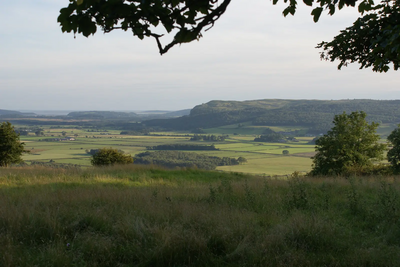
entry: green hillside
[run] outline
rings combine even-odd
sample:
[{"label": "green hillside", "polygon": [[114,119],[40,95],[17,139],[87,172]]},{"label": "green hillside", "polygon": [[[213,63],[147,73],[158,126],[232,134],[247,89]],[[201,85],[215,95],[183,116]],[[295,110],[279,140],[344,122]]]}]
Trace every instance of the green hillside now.
[{"label": "green hillside", "polygon": [[368,114],[367,120],[382,123],[396,123],[400,122],[400,100],[289,100],[268,99],[264,100],[240,101],[211,101],[205,104],[196,106],[191,110],[190,115],[178,118],[165,120],[160,119],[154,120],[150,120],[143,122],[149,126],[157,126],[175,130],[189,130],[199,128],[210,128],[239,123],[249,122],[253,125],[264,126],[305,126],[317,132],[323,132],[331,128],[331,122],[334,116],[344,112],[363,111]]}]

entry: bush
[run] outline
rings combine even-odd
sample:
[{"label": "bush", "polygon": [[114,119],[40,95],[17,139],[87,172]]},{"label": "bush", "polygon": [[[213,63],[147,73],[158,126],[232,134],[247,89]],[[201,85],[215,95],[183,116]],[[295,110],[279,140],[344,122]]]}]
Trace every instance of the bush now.
[{"label": "bush", "polygon": [[91,163],[94,166],[104,166],[120,164],[129,164],[133,163],[133,159],[130,154],[125,154],[121,151],[116,149],[110,148],[103,148],[101,149],[100,149],[92,156]]}]

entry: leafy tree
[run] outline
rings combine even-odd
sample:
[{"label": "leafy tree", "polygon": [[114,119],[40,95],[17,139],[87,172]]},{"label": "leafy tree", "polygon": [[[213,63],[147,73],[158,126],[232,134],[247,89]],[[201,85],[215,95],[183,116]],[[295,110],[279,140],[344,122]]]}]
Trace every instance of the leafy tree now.
[{"label": "leafy tree", "polygon": [[243,164],[248,162],[246,158],[242,157],[240,157],[236,160],[240,163],[238,164]]},{"label": "leafy tree", "polygon": [[387,154],[387,158],[390,163],[395,171],[396,173],[400,172],[400,124],[399,127],[392,131],[390,135],[389,135],[387,139],[391,143],[393,147],[389,150]]},{"label": "leafy tree", "polygon": [[133,159],[130,154],[125,154],[121,151],[116,149],[110,148],[101,148],[103,149],[99,149],[96,153],[92,155],[91,164],[94,166],[104,166],[120,164],[128,164],[133,163]]},{"label": "leafy tree", "polygon": [[6,167],[10,165],[10,164],[14,164],[23,162],[21,157],[22,153],[27,152],[24,148],[25,144],[20,142],[19,134],[15,132],[14,128],[10,122],[2,122],[0,125],[0,167]]},{"label": "leafy tree", "polygon": [[289,151],[287,150],[283,150],[282,153],[284,155],[288,155],[289,153]]},{"label": "leafy tree", "polygon": [[[231,0],[200,0],[196,1],[180,0],[168,0],[162,1],[146,0],[69,0],[69,5],[61,9],[58,19],[63,32],[80,33],[87,37],[96,33],[98,26],[105,33],[118,29],[126,31],[131,30],[134,36],[139,38],[150,37],[154,38],[161,55],[165,53],[175,45],[197,40],[201,37],[203,32],[213,27],[215,22],[224,14]],[[389,63],[394,63],[394,70],[398,69],[400,58],[400,29],[399,0],[384,0],[376,4],[371,0],[358,0],[358,10],[361,16],[352,26],[344,30],[330,42],[322,42],[317,46],[325,51],[321,53],[321,58],[333,61],[337,59],[340,60],[339,69],[349,63],[357,62],[361,64],[361,68],[372,66],[374,71],[387,72]],[[337,9],[341,9],[346,6],[355,7],[357,0],[302,0],[306,5],[314,7],[311,13],[315,22],[318,21],[324,9],[328,10],[329,15],[333,15]],[[282,0],[289,5],[283,11],[284,16],[295,14],[297,7],[297,0]],[[160,39],[165,35],[159,32],[165,32],[169,34],[175,34],[171,42],[163,47]],[[273,4],[277,4],[278,0],[273,0]]]},{"label": "leafy tree", "polygon": [[365,120],[366,116],[365,112],[360,111],[349,114],[344,113],[335,116],[333,121],[334,127],[328,133],[316,140],[316,154],[313,158],[313,166],[310,175],[317,175],[345,174],[352,169],[361,169],[373,166],[373,162],[383,159],[383,155],[386,145],[378,143],[380,138],[376,131],[378,124],[373,122],[370,124]]}]

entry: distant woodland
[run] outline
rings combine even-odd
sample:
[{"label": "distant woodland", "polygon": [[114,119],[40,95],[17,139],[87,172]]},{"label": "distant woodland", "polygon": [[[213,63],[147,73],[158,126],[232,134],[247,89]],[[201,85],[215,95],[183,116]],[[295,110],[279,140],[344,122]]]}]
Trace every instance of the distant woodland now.
[{"label": "distant woodland", "polygon": [[254,100],[252,101],[214,101],[194,107],[188,116],[165,120],[151,120],[143,122],[148,126],[154,126],[177,130],[187,130],[199,128],[210,128],[239,123],[249,122],[253,125],[266,126],[304,126],[309,128],[311,132],[325,132],[332,127],[331,123],[334,116],[344,112],[349,113],[355,111],[365,111],[368,115],[367,120],[382,123],[396,123],[400,121],[400,100],[291,100]]},{"label": "distant woodland", "polygon": [[[31,113],[23,113],[16,111],[0,110],[0,120],[8,120],[14,124],[37,125],[72,125],[86,127],[92,127],[96,129],[110,127],[121,130],[121,134],[147,134],[152,131],[166,130],[179,131],[190,131],[200,133],[202,129],[245,123],[256,126],[300,126],[308,128],[308,133],[315,134],[324,133],[331,128],[334,115],[356,111],[363,111],[368,114],[367,120],[379,123],[398,123],[400,119],[400,100],[289,100],[268,99],[264,100],[240,101],[212,101],[196,106],[192,109],[173,112],[154,111],[143,114],[139,114],[131,112],[96,111],[72,112],[65,116],[37,116]],[[198,136],[199,140],[208,141],[223,141],[224,137],[218,137],[219,140],[207,140],[216,137]]]},{"label": "distant woodland", "polygon": [[192,152],[165,151],[155,151],[153,152],[145,152],[138,154],[134,157],[134,164],[152,164],[169,168],[191,168],[196,167],[201,169],[210,170],[214,170],[217,166],[238,165],[242,161],[246,159],[239,159],[224,157],[208,156],[199,154]]}]

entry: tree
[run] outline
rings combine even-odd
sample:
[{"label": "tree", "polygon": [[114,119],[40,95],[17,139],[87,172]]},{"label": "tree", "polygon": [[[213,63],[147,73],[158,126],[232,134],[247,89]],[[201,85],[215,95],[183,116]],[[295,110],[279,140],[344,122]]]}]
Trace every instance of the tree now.
[{"label": "tree", "polygon": [[[80,33],[87,37],[96,33],[98,26],[105,34],[117,29],[129,30],[140,39],[147,37],[155,38],[160,54],[164,54],[175,45],[197,40],[202,37],[202,33],[213,27],[215,23],[225,12],[232,0],[200,0],[196,1],[180,0],[166,0],[162,1],[150,0],[69,0],[69,5],[61,9],[58,21],[63,32]],[[325,51],[321,53],[321,58],[333,61],[337,59],[340,60],[339,69],[349,63],[357,62],[361,64],[361,68],[373,66],[374,71],[388,71],[390,62],[394,64],[394,70],[398,69],[400,58],[400,51],[399,0],[384,0],[376,4],[371,0],[358,0],[358,11],[362,16],[350,27],[345,30],[330,42],[322,42],[317,46]],[[357,0],[302,0],[306,5],[314,7],[311,13],[315,22],[318,21],[324,9],[329,10],[329,15],[333,15],[337,9],[341,9],[346,6],[355,7]],[[283,11],[284,16],[295,14],[297,7],[297,0],[282,0],[289,5]],[[174,34],[172,41],[164,47],[161,43],[161,38],[165,35],[161,33]],[[273,4],[277,4],[278,0],[273,0]]]},{"label": "tree", "polygon": [[42,129],[38,129],[35,131],[35,135],[38,136],[43,136],[44,134],[43,130]]},{"label": "tree", "polygon": [[333,121],[334,127],[328,133],[316,140],[316,154],[313,158],[313,166],[310,175],[332,175],[337,174],[339,175],[348,173],[352,169],[360,169],[372,166],[374,162],[383,159],[383,155],[386,145],[378,143],[380,137],[376,133],[378,124],[373,122],[370,124],[365,120],[366,116],[365,112],[360,111],[349,114],[344,113],[335,116]]},{"label": "tree", "polygon": [[19,134],[15,132],[14,128],[10,122],[2,122],[0,125],[0,167],[6,167],[11,164],[15,164],[23,162],[21,157],[22,153],[27,152],[24,148],[25,144],[20,142]]},{"label": "tree", "polygon": [[400,172],[400,126],[399,124],[398,128],[394,129],[391,133],[387,138],[390,143],[392,144],[392,148],[388,151],[387,156],[387,158],[389,162],[392,166],[394,170],[396,173]]},{"label": "tree", "polygon": [[243,157],[240,157],[236,160],[240,163],[238,164],[242,164],[247,163],[247,159]]},{"label": "tree", "polygon": [[120,164],[129,164],[133,163],[133,159],[130,154],[125,154],[125,153],[119,150],[111,148],[101,148],[103,149],[99,149],[96,153],[92,155],[91,164],[94,166],[104,166]]},{"label": "tree", "polygon": [[288,155],[289,153],[289,151],[287,150],[283,150],[282,153],[284,155]]}]

